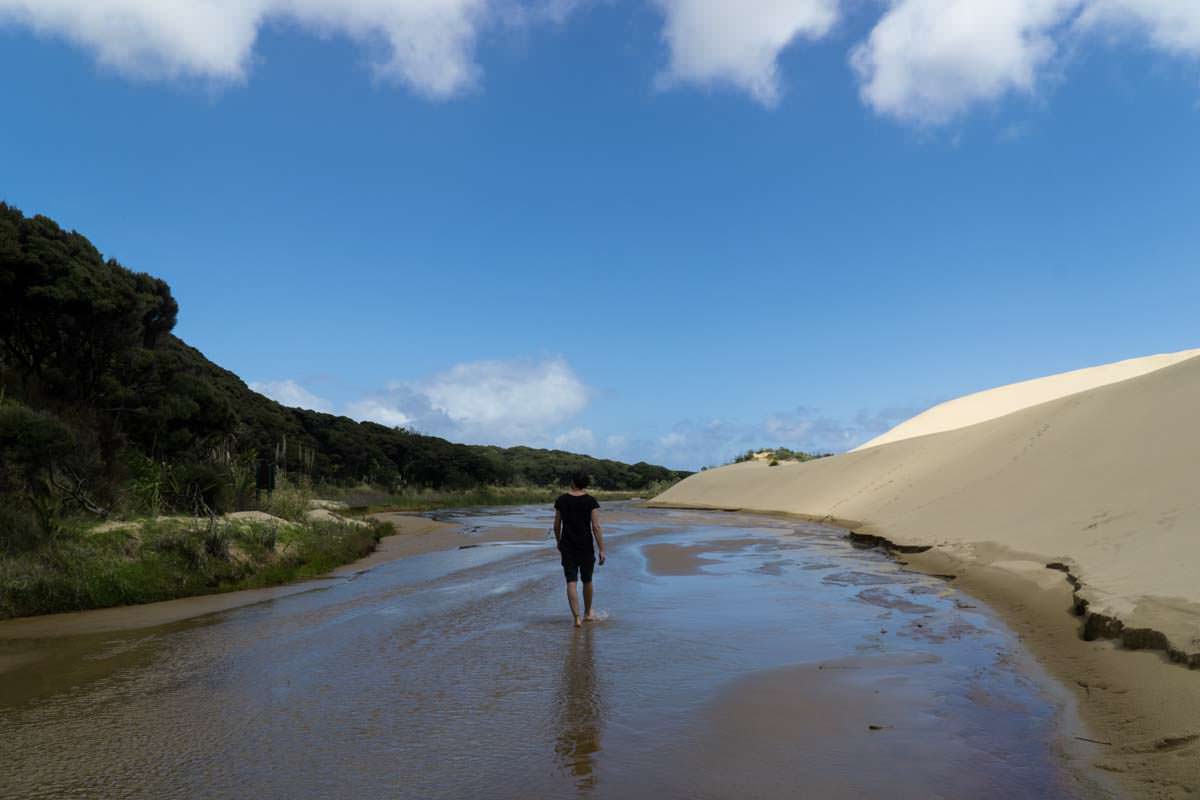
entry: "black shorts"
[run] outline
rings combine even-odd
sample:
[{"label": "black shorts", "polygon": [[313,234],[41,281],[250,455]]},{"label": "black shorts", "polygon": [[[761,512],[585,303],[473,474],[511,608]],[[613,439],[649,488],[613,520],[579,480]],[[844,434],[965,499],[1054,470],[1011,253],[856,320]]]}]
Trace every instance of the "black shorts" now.
[{"label": "black shorts", "polygon": [[592,583],[595,562],[594,554],[579,554],[561,551],[561,562],[566,580],[569,583],[581,579],[584,584]]}]

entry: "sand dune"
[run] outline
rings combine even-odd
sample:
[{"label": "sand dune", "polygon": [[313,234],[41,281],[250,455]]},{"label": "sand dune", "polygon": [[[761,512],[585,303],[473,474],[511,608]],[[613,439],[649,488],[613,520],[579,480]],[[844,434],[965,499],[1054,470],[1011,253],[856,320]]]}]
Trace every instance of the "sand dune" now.
[{"label": "sand dune", "polygon": [[[746,463],[698,473],[655,499],[654,505],[728,508],[786,512],[833,520],[902,545],[931,545],[964,564],[991,564],[1019,573],[1061,561],[1081,583],[1078,593],[1101,622],[1111,616],[1130,628],[1162,632],[1178,655],[1200,658],[1200,356],[1192,352],[1100,367],[1001,389],[949,403],[897,428],[904,436],[839,456],[803,464]],[[1014,405],[1019,409],[949,431],[936,428],[988,415]],[[1127,644],[1163,645],[1156,633],[1148,639],[1127,636]]]},{"label": "sand dune", "polygon": [[1020,382],[960,397],[938,405],[906,421],[857,448],[861,450],[906,439],[965,427],[1010,414],[1028,407],[1142,375],[1200,355],[1200,348],[1168,354],[1161,354],[1122,361]]}]

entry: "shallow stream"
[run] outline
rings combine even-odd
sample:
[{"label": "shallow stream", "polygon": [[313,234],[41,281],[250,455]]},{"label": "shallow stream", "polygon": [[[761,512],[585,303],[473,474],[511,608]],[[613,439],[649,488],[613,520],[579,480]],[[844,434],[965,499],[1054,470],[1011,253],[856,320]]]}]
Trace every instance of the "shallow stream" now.
[{"label": "shallow stream", "polygon": [[790,520],[616,506],[608,507],[609,563],[595,573],[599,622],[572,628],[544,508],[488,510],[454,515],[471,531],[498,524],[536,529],[537,542],[488,544],[394,561],[348,579],[315,582],[312,590],[163,627],[33,640],[0,636],[0,654],[11,665],[0,677],[0,798],[392,798],[690,797],[1091,798],[1103,792],[1070,759],[1074,719],[1068,702],[1026,657],[1014,636],[988,608],[955,590],[953,582],[915,573],[879,552],[854,549],[839,530]]}]

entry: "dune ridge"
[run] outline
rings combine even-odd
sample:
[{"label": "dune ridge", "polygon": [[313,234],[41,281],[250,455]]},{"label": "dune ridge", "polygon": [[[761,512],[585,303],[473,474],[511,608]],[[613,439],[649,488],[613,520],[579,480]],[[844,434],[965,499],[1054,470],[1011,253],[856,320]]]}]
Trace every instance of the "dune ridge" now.
[{"label": "dune ridge", "polygon": [[[1179,660],[1200,664],[1200,457],[1200,351],[1153,358],[1167,365],[1141,370],[1155,361],[1142,360],[1106,373],[1132,375],[956,429],[910,436],[822,460],[771,467],[757,461],[701,472],[651,501],[658,506],[721,508],[788,513],[832,521],[902,546],[932,548],[961,563],[994,566],[1020,573],[1054,564],[1072,579],[1080,610],[1095,618],[1090,634],[1113,635],[1128,631],[1127,646],[1166,648]],[[1101,367],[1097,374],[1042,384],[1051,387],[1078,386],[1105,374]]]},{"label": "dune ridge", "polygon": [[861,450],[910,438],[962,428],[1000,417],[1035,405],[1124,380],[1131,379],[1200,355],[1200,348],[1178,352],[1140,357],[1019,382],[959,397],[930,408],[856,448]]}]

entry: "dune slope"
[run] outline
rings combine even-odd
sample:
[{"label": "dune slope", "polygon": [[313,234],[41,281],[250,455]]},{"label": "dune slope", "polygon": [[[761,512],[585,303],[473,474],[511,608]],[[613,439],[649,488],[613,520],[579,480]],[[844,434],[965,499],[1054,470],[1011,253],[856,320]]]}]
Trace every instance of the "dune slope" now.
[{"label": "dune slope", "polygon": [[1064,563],[1081,583],[1077,594],[1102,624],[1112,617],[1131,629],[1161,632],[1176,655],[1200,660],[1200,357],[1193,357],[1142,375],[1062,397],[966,427],[896,441],[813,462],[776,466],[753,462],[697,473],[655,499],[654,505],[778,511],[834,520],[901,545],[932,545],[958,560],[978,564]]},{"label": "dune slope", "polygon": [[1031,406],[1120,381],[1131,379],[1200,355],[1200,349],[1141,357],[1015,383],[960,397],[938,405],[902,423],[855,449],[860,450],[901,440],[965,427],[1009,414]]}]

